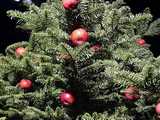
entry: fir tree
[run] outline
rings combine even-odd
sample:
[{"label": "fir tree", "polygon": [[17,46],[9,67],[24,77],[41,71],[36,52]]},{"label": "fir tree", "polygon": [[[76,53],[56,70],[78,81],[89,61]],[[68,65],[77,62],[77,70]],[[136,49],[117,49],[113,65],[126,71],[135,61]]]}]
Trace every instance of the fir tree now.
[{"label": "fir tree", "polygon": [[[26,12],[12,11],[7,11],[8,15],[17,19],[20,24],[16,26],[23,29],[32,30],[29,42],[21,42],[11,45],[6,48],[6,55],[0,55],[0,120],[138,120],[153,120],[158,119],[159,115],[155,109],[160,97],[159,91],[160,89],[160,57],[155,58],[144,39],[145,36],[153,36],[159,34],[160,30],[160,20],[152,21],[152,16],[147,8],[143,13],[133,14],[128,6],[122,0],[118,0],[110,3],[103,0],[74,0],[71,6],[71,0],[67,4],[63,1],[57,0],[49,0],[45,3],[42,3],[40,7],[31,4]],[[69,96],[62,96],[62,93]],[[72,31],[78,30],[78,33]]]}]

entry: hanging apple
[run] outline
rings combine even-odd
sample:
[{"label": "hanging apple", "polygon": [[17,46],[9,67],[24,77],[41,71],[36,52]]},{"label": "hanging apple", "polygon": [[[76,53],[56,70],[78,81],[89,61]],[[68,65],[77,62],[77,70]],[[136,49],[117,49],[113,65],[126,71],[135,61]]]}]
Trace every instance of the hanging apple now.
[{"label": "hanging apple", "polygon": [[82,28],[80,28],[75,30],[71,33],[70,38],[71,40],[74,45],[78,46],[83,44],[89,40],[89,36],[88,32],[84,29]]}]

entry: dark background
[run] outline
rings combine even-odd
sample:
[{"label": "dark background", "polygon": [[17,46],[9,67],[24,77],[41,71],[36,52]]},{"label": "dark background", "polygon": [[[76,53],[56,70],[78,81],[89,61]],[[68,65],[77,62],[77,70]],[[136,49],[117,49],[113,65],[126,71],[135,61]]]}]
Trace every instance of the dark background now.
[{"label": "dark background", "polygon": [[[24,41],[29,39],[29,31],[25,31],[18,29],[16,29],[16,20],[12,20],[8,17],[6,15],[6,11],[12,9],[21,10],[19,11],[24,11],[25,9],[21,2],[16,2],[13,0],[0,0],[0,52],[4,52],[4,51],[6,47],[7,46],[13,43],[20,41]],[[147,7],[149,7],[150,8],[152,13],[154,17],[154,19],[160,18],[160,7],[158,3],[159,0],[126,0],[127,4],[131,7],[133,13],[143,12],[143,10]],[[151,44],[150,50],[151,48],[151,50],[154,54],[156,56],[160,55],[160,36],[153,36],[155,37],[145,38],[148,43]],[[40,5],[40,3],[46,1],[44,0],[32,0],[35,4]]]}]

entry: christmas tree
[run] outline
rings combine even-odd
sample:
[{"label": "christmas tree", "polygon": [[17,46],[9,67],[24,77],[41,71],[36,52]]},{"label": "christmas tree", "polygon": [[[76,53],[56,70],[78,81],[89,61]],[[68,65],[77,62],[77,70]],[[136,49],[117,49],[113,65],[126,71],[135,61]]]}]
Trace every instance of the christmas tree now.
[{"label": "christmas tree", "polygon": [[103,0],[49,0],[45,3],[42,3],[40,7],[33,4],[29,5],[28,10],[24,12],[8,10],[7,15],[18,20],[17,27],[27,30],[31,30],[31,35],[28,42],[19,42],[6,47],[6,55],[0,54],[0,120],[138,120],[154,120],[160,118],[160,96],[159,92],[160,88],[160,57],[155,57],[149,49],[149,45],[144,38],[147,36],[159,35],[160,31],[160,20],[153,21],[149,10],[145,9],[143,13],[133,14],[128,6],[122,0],[118,0],[113,2],[107,2]]}]

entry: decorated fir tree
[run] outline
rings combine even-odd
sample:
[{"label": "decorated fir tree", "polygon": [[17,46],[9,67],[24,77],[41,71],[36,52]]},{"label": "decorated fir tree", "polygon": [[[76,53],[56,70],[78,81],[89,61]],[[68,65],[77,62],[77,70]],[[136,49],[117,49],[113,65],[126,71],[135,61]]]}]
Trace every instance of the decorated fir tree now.
[{"label": "decorated fir tree", "polygon": [[160,57],[155,58],[144,38],[146,36],[153,36],[160,33],[160,20],[152,21],[152,16],[148,9],[141,13],[134,15],[129,8],[122,0],[118,0],[111,3],[101,0],[49,0],[45,3],[42,3],[40,7],[31,4],[26,12],[12,11],[7,12],[9,16],[13,17],[19,21],[17,27],[24,29],[31,30],[31,36],[29,42],[21,42],[11,45],[6,48],[6,55],[0,55],[0,120],[154,120],[160,118]]}]

